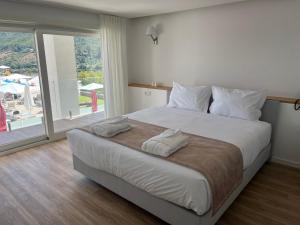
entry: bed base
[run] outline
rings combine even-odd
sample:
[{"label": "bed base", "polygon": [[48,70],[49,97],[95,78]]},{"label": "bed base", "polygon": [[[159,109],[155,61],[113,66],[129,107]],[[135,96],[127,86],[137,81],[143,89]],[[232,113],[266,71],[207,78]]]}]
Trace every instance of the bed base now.
[{"label": "bed base", "polygon": [[211,225],[215,224],[249,182],[253,177],[270,157],[271,143],[262,151],[251,166],[244,171],[242,182],[234,192],[230,196],[213,217],[210,209],[206,214],[199,216],[192,211],[176,205],[172,203],[154,196],[138,188],[115,176],[100,170],[90,167],[74,155],[73,156],[73,160],[74,168],[92,180],[115,193],[147,211],[165,221],[173,225]]}]

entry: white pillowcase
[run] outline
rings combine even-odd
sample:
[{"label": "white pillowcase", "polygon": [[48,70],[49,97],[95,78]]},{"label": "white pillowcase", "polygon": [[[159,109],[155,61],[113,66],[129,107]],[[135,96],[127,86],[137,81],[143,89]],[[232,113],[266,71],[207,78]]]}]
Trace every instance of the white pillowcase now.
[{"label": "white pillowcase", "polygon": [[168,107],[181,108],[196,111],[207,113],[209,102],[211,95],[211,88],[206,86],[184,86],[179,84],[175,82],[173,82],[173,87],[170,96]]},{"label": "white pillowcase", "polygon": [[259,119],[261,116],[261,109],[263,106],[266,99],[266,92],[264,91],[243,90],[237,89],[228,89],[220,87],[213,86],[212,89],[213,101],[210,107],[210,113],[225,116],[237,118],[254,121]]}]

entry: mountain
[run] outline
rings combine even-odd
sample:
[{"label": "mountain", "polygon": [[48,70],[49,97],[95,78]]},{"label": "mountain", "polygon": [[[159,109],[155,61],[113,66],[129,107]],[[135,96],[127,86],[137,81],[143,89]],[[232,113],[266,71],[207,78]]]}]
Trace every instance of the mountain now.
[{"label": "mountain", "polygon": [[[0,32],[0,65],[10,66],[14,73],[24,73],[29,75],[33,74],[37,74],[38,70],[35,45],[34,40],[34,35],[31,33],[5,32]],[[93,71],[97,72],[102,70],[101,59],[100,41],[98,38],[85,36],[85,37],[78,36],[74,37],[75,49],[75,53],[77,68],[77,72],[86,71]]]},{"label": "mountain", "polygon": [[12,68],[13,72],[20,73],[32,74],[36,74],[38,70],[37,66],[36,53],[35,49],[34,42],[33,34],[27,33],[0,32],[0,64],[3,65],[9,66]]},{"label": "mountain", "polygon": [[101,57],[101,52],[100,48],[101,48],[100,38],[90,37],[85,36],[85,37],[78,36],[74,38],[76,59],[77,69],[78,72],[83,71],[93,71],[97,72],[102,70]]}]

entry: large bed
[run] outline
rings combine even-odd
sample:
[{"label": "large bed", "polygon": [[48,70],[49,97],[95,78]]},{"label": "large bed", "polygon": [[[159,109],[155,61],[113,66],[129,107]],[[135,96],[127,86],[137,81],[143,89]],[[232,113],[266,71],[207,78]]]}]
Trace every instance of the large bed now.
[{"label": "large bed", "polygon": [[231,143],[240,149],[243,160],[243,178],[241,183],[231,194],[224,204],[216,213],[212,213],[212,195],[208,180],[200,173],[191,169],[129,148],[106,139],[101,138],[79,129],[72,130],[67,134],[74,161],[74,168],[93,180],[169,223],[176,224],[206,225],[215,223],[265,162],[269,159],[271,150],[271,133],[277,106],[276,102],[268,101],[264,106],[262,121],[251,121],[220,116],[175,108],[164,107],[150,108],[127,115],[130,119],[167,128],[180,129],[187,133]]}]

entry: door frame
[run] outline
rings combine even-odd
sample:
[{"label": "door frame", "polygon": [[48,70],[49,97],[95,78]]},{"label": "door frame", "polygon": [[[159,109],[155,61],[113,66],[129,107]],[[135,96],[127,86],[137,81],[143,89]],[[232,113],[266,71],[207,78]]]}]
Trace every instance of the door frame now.
[{"label": "door frame", "polygon": [[[20,141],[16,141],[8,144],[2,145],[0,147],[0,155],[4,152],[14,149],[24,146],[26,146],[35,143],[46,141],[50,138],[49,137],[47,133],[47,128],[46,124],[42,122],[45,133],[41,135],[34,137],[26,139]],[[4,32],[27,33],[33,34],[34,42],[36,42],[36,37],[34,29],[31,27],[23,26],[25,27],[13,26],[7,26],[0,24],[0,32]],[[38,74],[40,80],[41,78],[41,73],[39,65],[38,49],[35,43],[36,53],[36,57],[38,65]],[[43,118],[45,121],[45,113],[46,111],[43,104]],[[41,94],[42,102],[43,100],[43,94]],[[42,91],[42,88],[40,84],[40,88]]]},{"label": "door frame", "polygon": [[38,74],[40,82],[41,98],[42,98],[44,122],[45,134],[40,136],[31,138],[24,140],[1,146],[0,147],[0,156],[3,155],[8,154],[28,148],[62,139],[66,137],[66,132],[59,132],[55,133],[54,128],[54,123],[52,115],[51,101],[50,94],[48,76],[44,43],[43,35],[48,34],[70,36],[91,36],[100,37],[100,31],[98,30],[81,29],[73,28],[62,27],[52,26],[45,26],[30,24],[6,24],[0,23],[0,32],[17,32],[32,33],[34,37],[38,67]]},{"label": "door frame", "polygon": [[39,61],[40,65],[39,65],[42,76],[41,75],[43,90],[44,91],[43,98],[44,106],[47,112],[45,116],[45,123],[48,131],[47,133],[50,141],[54,141],[62,139],[66,137],[66,131],[55,132],[54,127],[54,123],[52,114],[51,99],[49,85],[47,66],[43,35],[51,35],[74,36],[81,36],[100,37],[100,31],[95,31],[76,29],[69,29],[55,28],[51,27],[51,28],[44,27],[42,28],[35,28],[35,35],[38,48]]}]

